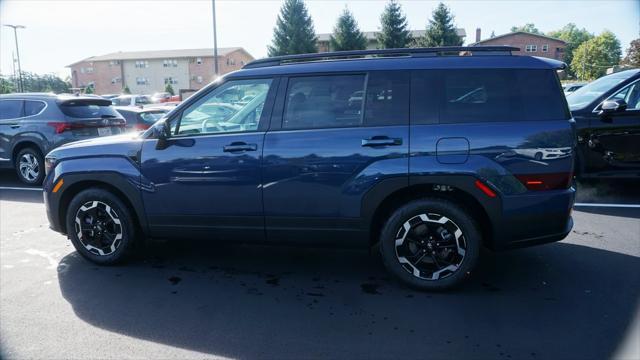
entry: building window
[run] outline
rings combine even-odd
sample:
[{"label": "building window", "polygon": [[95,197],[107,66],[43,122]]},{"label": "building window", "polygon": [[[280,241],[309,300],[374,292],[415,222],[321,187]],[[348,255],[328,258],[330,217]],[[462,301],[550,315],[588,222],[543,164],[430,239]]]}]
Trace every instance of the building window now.
[{"label": "building window", "polygon": [[139,85],[148,85],[149,83],[148,79],[144,77],[136,77],[136,84]]},{"label": "building window", "polygon": [[85,69],[86,68],[82,67],[81,66],[80,71],[83,75],[85,73]]},{"label": "building window", "polygon": [[112,66],[119,65],[120,63],[120,61],[118,60],[113,60],[109,62],[109,65]]},{"label": "building window", "polygon": [[203,61],[202,58],[203,57],[197,57],[196,59],[196,63],[197,65],[201,65]]},{"label": "building window", "polygon": [[200,84],[203,82],[203,77],[201,76],[197,76],[196,79],[197,83]]},{"label": "building window", "polygon": [[149,62],[145,60],[137,60],[135,63],[135,67],[138,68],[148,68],[149,64]]},{"label": "building window", "polygon": [[525,52],[536,52],[537,50],[537,45],[526,45],[525,50]]},{"label": "building window", "polygon": [[163,60],[163,67],[177,67],[177,60],[175,59],[167,59]]},{"label": "building window", "polygon": [[171,77],[167,77],[165,78],[164,79],[164,83],[167,84],[176,84],[178,83],[177,79],[175,79]]},{"label": "building window", "polygon": [[543,46],[542,44],[542,52],[548,52],[549,45],[548,44],[544,44]]},{"label": "building window", "polygon": [[236,63],[234,58],[227,58],[226,60],[226,64],[229,66],[235,65]]},{"label": "building window", "polygon": [[111,79],[111,83],[114,84],[118,83],[122,80],[121,79],[120,77],[115,77]]},{"label": "building window", "polygon": [[88,73],[89,74],[94,72],[94,68],[92,67],[87,67],[86,69],[86,73]]}]

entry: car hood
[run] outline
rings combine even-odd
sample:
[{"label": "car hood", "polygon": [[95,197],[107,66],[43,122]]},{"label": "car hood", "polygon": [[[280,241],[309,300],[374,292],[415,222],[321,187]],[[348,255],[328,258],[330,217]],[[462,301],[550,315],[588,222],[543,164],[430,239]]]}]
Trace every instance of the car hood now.
[{"label": "car hood", "polygon": [[100,156],[129,156],[133,151],[138,152],[144,139],[137,134],[128,133],[120,135],[101,137],[68,143],[53,150],[46,157],[54,157],[58,159],[73,157]]}]

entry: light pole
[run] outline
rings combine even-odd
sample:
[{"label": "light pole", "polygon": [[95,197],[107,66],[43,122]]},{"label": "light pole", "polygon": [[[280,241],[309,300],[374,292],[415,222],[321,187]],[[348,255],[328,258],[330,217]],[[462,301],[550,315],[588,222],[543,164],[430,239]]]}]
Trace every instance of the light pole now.
[{"label": "light pole", "polygon": [[213,31],[214,53],[214,74],[217,79],[218,76],[218,59],[217,42],[216,21],[216,19],[215,0],[212,0],[212,9],[213,27]]},{"label": "light pole", "polygon": [[23,29],[26,27],[22,25],[15,25],[5,24],[5,26],[13,28],[14,32],[15,43],[16,47],[16,51],[18,67],[19,90],[19,91],[24,93],[24,88],[22,78],[22,74],[21,70],[20,59],[18,43],[17,33],[17,29]]}]

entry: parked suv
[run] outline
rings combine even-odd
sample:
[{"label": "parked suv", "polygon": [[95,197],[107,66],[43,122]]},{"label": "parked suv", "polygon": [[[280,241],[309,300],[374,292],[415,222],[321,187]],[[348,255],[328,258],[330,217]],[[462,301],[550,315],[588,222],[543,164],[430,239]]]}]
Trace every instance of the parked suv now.
[{"label": "parked suv", "polygon": [[91,97],[63,96],[44,93],[27,93],[21,94],[0,95],[0,167],[15,168],[18,176],[21,181],[29,185],[40,185],[45,177],[44,166],[44,155],[52,149],[62,144],[77,140],[120,133],[124,129],[125,121],[113,108],[109,100]]},{"label": "parked suv", "polygon": [[567,100],[577,125],[578,141],[576,164],[577,175],[582,178],[635,178],[640,177],[640,69],[634,69],[611,74],[598,79],[574,92]]},{"label": "parked suv", "polygon": [[[562,240],[572,228],[571,212],[575,191],[572,185],[574,126],[555,71],[565,64],[549,59],[510,55],[515,48],[503,47],[378,50],[291,56],[258,60],[204,88],[176,108],[169,116],[135,139],[121,136],[72,144],[54,150],[47,157],[48,173],[43,190],[52,229],[68,235],[80,255],[100,265],[120,262],[142,238],[197,237],[238,242],[321,244],[339,246],[378,247],[389,271],[405,283],[421,289],[441,289],[455,285],[472,272],[482,247],[505,249]],[[211,107],[233,107],[233,115],[220,117]],[[534,156],[538,151],[555,156]]]}]

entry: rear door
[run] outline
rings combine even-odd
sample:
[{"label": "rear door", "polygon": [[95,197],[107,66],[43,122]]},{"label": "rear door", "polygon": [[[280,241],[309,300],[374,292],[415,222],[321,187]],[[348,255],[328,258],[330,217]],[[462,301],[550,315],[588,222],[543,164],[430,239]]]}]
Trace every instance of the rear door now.
[{"label": "rear door", "polygon": [[408,135],[409,77],[407,73],[399,71],[299,76],[289,77],[288,82],[279,95],[277,109],[272,120],[272,127],[265,137],[263,168],[263,194],[268,241],[281,241],[315,243],[343,243],[367,241],[364,235],[364,225],[361,220],[361,207],[363,196],[376,185],[388,178],[399,178],[408,182]]}]

